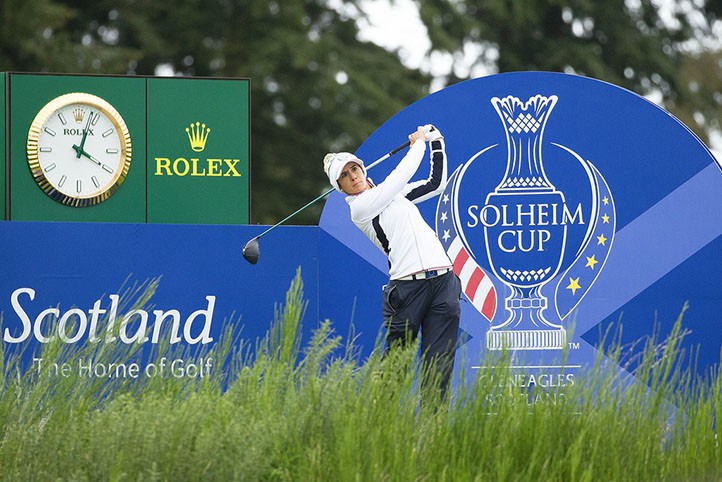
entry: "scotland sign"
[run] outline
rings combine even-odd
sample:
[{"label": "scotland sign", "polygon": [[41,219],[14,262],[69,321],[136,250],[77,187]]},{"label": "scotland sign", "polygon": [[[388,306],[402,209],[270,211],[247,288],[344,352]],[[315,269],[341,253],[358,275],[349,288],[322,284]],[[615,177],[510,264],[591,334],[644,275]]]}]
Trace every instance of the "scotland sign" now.
[{"label": "scotland sign", "polygon": [[[433,122],[446,138],[450,178],[440,198],[419,207],[445,247],[463,286],[462,321],[465,344],[458,361],[469,363],[476,377],[486,355],[506,347],[513,353],[513,365],[526,384],[573,383],[577,372],[596,360],[602,336],[610,329],[622,328],[622,343],[632,343],[656,333],[666,335],[687,302],[690,306],[683,318],[687,344],[700,348],[699,372],[718,362],[722,336],[716,328],[722,295],[709,287],[722,265],[722,172],[706,146],[673,116],[641,97],[615,86],[583,77],[548,73],[511,73],[482,78],[455,85],[415,103],[387,122],[356,153],[363,159],[373,159],[419,125]],[[320,226],[382,272],[386,260],[350,226],[342,196],[336,194],[328,200]],[[381,180],[394,167],[391,160],[368,173]]]}]

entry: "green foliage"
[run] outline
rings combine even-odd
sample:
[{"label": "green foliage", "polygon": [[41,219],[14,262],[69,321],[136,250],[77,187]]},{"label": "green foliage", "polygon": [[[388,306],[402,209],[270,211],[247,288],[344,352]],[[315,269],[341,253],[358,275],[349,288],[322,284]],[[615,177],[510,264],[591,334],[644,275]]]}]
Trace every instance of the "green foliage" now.
[{"label": "green foliage", "polygon": [[[539,70],[575,73],[606,81],[660,101],[661,105],[677,116],[705,141],[711,130],[719,130],[722,101],[722,73],[719,67],[722,57],[722,51],[712,28],[719,25],[720,2],[698,2],[693,6],[687,2],[674,2],[607,0],[603,2],[591,0],[502,0],[449,2],[445,0],[420,0],[421,17],[428,29],[433,49],[455,54],[456,65],[470,61],[459,56],[470,43],[481,47],[481,55],[471,63],[498,72]],[[464,69],[457,69],[447,76],[446,83],[454,83],[465,78]],[[704,40],[716,46],[703,48]]]},{"label": "green foliage", "polygon": [[[366,137],[397,112],[430,92],[431,76],[423,71],[403,66],[396,54],[358,39],[359,0],[344,0],[335,8],[320,0],[261,1],[257,0],[176,0],[172,2],[125,0],[4,0],[0,5],[0,71],[25,71],[152,75],[161,70],[189,76],[251,77],[252,121],[252,221],[265,224],[274,223],[328,188],[320,163],[326,151],[355,150]],[[719,49],[705,52],[690,50],[688,41],[713,36],[712,23],[718,20],[719,8],[715,2],[673,2],[669,8],[677,24],[671,27],[662,22],[654,0],[597,2],[590,0],[496,0],[484,1],[418,0],[421,16],[427,27],[434,52],[450,52],[455,66],[442,82],[448,85],[468,78],[464,48],[474,43],[482,48],[475,62],[495,71],[540,70],[574,72],[608,81],[643,94],[659,93],[665,106],[705,140],[709,129],[719,128],[722,99]],[[299,214],[293,223],[316,224],[322,207],[319,203]]]},{"label": "green foliage", "polygon": [[[9,0],[2,3],[3,15],[0,21],[0,70],[154,75],[160,65],[178,75],[244,77],[251,78],[252,198],[252,221],[271,225],[329,187],[320,164],[325,154],[333,150],[354,150],[383,122],[428,92],[429,76],[404,67],[395,54],[358,39],[356,22],[318,0],[265,1],[181,0],[170,2],[140,2],[133,0]],[[293,221],[302,224],[317,223],[323,204],[302,212]]]},{"label": "green foliage", "polygon": [[[518,481],[539,480],[602,481],[609,480],[676,481],[714,480],[722,469],[716,420],[722,416],[722,386],[718,369],[709,380],[693,381],[683,366],[681,315],[671,336],[662,343],[649,339],[634,381],[604,367],[605,362],[619,363],[623,350],[613,343],[587,375],[568,386],[519,392],[500,382],[510,375],[508,353],[484,361],[478,378],[470,385],[461,381],[451,402],[426,398],[418,389],[419,366],[415,347],[394,351],[382,360],[378,350],[363,362],[352,356],[352,348],[339,357],[340,340],[327,320],[319,325],[307,347],[299,347],[300,325],[305,309],[301,277],[298,271],[266,337],[260,341],[253,357],[231,348],[229,332],[220,348],[193,356],[212,356],[226,369],[194,380],[165,377],[107,385],[75,376],[63,378],[22,371],[16,359],[3,366],[0,409],[0,480],[315,480],[352,481],[361,480]],[[98,361],[134,359],[136,352],[86,348],[71,352],[52,342],[44,348],[43,359],[60,363],[69,357],[92,356]],[[154,282],[129,288],[130,311],[146,304],[156,286]],[[164,346],[151,355],[150,360],[192,355]]]}]

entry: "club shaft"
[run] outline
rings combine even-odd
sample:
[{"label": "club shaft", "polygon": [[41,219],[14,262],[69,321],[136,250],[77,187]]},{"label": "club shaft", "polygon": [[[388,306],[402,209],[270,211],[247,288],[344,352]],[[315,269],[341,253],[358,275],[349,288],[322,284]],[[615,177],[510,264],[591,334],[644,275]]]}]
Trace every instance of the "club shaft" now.
[{"label": "club shaft", "polygon": [[370,164],[370,165],[366,166],[366,169],[370,169],[382,162],[410,145],[410,141],[406,141],[406,142],[399,146],[394,149]]},{"label": "club shaft", "polygon": [[262,233],[256,237],[256,239],[260,238],[269,232],[290,219],[294,216],[325,197],[335,190],[332,188],[325,192],[296,211],[292,213],[282,220],[267,229]]},{"label": "club shaft", "polygon": [[[277,227],[290,219],[310,206],[323,199],[336,189],[331,188],[303,206],[263,232],[254,239],[259,239]],[[407,141],[389,152],[366,167],[367,170],[377,165],[410,145],[410,141]]]}]

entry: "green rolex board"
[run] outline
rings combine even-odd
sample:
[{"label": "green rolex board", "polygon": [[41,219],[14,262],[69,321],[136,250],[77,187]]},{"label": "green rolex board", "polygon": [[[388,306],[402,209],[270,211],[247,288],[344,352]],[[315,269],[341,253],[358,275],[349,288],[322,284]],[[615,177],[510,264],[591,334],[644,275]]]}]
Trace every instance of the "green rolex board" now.
[{"label": "green rolex board", "polygon": [[0,159],[0,214],[3,219],[7,218],[6,207],[6,198],[7,194],[6,187],[6,172],[8,165],[7,163],[6,134],[7,127],[5,114],[6,110],[6,74],[4,73],[0,73],[0,86],[2,90],[0,92],[0,111],[3,115],[0,119],[0,152],[2,152],[2,159]]},{"label": "green rolex board", "polygon": [[7,143],[0,183],[4,190],[2,210],[8,220],[208,224],[247,224],[249,220],[250,120],[249,79],[183,78],[7,73],[1,75],[6,86],[0,107],[7,120],[2,139]]}]

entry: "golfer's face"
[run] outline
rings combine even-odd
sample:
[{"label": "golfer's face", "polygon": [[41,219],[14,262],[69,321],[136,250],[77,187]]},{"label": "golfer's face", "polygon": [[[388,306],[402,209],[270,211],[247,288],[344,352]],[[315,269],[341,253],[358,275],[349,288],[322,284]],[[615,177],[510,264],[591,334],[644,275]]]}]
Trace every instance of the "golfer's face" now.
[{"label": "golfer's face", "polygon": [[339,187],[347,194],[352,195],[361,193],[369,187],[363,170],[356,162],[349,162],[344,167],[338,180]]}]

